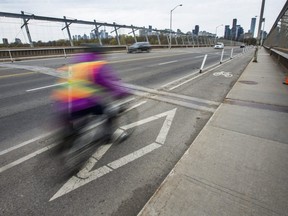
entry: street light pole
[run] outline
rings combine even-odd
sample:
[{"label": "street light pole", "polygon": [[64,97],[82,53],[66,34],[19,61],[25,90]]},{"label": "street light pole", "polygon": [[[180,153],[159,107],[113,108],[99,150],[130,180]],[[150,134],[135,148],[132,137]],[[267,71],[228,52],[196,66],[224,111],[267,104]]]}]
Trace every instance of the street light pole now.
[{"label": "street light pole", "polygon": [[254,38],[255,29],[256,25],[256,21],[258,16],[257,15],[253,18],[255,18],[255,25],[253,33],[252,38]]},{"label": "street light pole", "polygon": [[172,14],[173,10],[175,10],[178,6],[182,6],[182,4],[180,4],[178,5],[171,10],[170,13],[170,28],[169,43],[169,49],[171,49],[172,39],[172,34],[171,36],[172,32]]},{"label": "street light pole", "polygon": [[265,23],[265,18],[263,18],[262,22],[263,20],[263,27],[261,37],[261,41],[260,46],[263,46],[264,33]]},{"label": "street light pole", "polygon": [[256,42],[256,48],[255,50],[253,62],[257,62],[258,53],[258,49],[260,37],[261,29],[263,18],[264,9],[265,5],[265,0],[262,0],[262,2],[260,14],[258,29],[258,32]]},{"label": "street light pole", "polygon": [[223,26],[223,24],[220,25],[216,27],[215,36],[215,43],[216,45],[217,32],[218,27]]}]

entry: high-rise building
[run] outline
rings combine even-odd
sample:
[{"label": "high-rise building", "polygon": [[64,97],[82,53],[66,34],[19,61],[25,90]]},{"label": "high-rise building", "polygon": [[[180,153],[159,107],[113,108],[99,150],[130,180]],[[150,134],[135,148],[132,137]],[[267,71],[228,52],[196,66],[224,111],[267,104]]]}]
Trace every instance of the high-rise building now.
[{"label": "high-rise building", "polygon": [[256,18],[255,17],[251,19],[250,32],[252,35],[253,38],[254,36],[255,29],[256,23]]},{"label": "high-rise building", "polygon": [[237,32],[236,28],[237,24],[237,20],[238,19],[234,18],[232,24],[231,35],[232,39],[234,39],[235,41],[236,37],[236,30]]},{"label": "high-rise building", "polygon": [[231,39],[231,32],[230,25],[225,25],[225,29],[224,36],[225,39]]},{"label": "high-rise building", "polygon": [[193,30],[192,31],[194,35],[198,35],[199,33],[199,25],[195,25],[195,29]]},{"label": "high-rise building", "polygon": [[8,45],[8,39],[6,38],[2,38],[3,43],[4,45]]},{"label": "high-rise building", "polygon": [[239,40],[241,37],[243,40],[244,34],[244,29],[240,26],[242,25],[236,25],[236,31],[235,40]]}]

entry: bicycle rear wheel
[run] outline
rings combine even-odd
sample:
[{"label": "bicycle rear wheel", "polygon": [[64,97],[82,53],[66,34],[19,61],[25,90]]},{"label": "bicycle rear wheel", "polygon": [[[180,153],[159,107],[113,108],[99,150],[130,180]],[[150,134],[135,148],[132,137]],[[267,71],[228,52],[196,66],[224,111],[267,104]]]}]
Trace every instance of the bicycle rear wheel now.
[{"label": "bicycle rear wheel", "polygon": [[64,156],[64,163],[66,168],[71,174],[75,174],[79,171],[80,171],[82,167],[89,158],[94,152],[98,146],[100,139],[99,139],[95,136],[98,135],[103,131],[102,124],[97,124],[100,122],[97,120],[95,121],[90,121],[85,124],[79,131],[79,134],[74,136],[74,137],[75,138],[70,140],[70,148],[69,148]]}]

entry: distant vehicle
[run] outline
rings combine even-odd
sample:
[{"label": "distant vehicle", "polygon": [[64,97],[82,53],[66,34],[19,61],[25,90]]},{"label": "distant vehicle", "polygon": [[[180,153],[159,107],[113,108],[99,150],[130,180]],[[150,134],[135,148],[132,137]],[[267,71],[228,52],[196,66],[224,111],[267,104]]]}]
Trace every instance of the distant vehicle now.
[{"label": "distant vehicle", "polygon": [[128,53],[137,52],[141,52],[145,51],[150,52],[151,48],[151,46],[149,42],[137,42],[128,47]]},{"label": "distant vehicle", "polygon": [[214,49],[223,49],[224,47],[224,43],[220,42],[217,42],[214,47]]},{"label": "distant vehicle", "polygon": [[240,47],[241,48],[245,48],[245,44],[241,44]]}]

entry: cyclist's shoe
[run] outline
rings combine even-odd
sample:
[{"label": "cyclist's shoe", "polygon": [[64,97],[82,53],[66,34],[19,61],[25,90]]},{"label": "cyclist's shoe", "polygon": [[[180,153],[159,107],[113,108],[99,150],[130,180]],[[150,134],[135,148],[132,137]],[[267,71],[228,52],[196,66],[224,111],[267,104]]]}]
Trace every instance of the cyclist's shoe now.
[{"label": "cyclist's shoe", "polygon": [[117,138],[116,143],[120,143],[124,141],[128,138],[128,133],[124,131],[121,135]]}]

